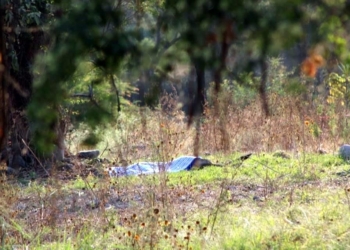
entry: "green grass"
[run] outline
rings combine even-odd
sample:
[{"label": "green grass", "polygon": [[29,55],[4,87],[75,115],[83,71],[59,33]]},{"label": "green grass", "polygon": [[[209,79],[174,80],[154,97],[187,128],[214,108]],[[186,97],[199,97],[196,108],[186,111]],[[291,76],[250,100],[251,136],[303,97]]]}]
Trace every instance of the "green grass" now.
[{"label": "green grass", "polygon": [[[202,170],[197,170],[164,175],[152,175],[139,177],[101,178],[90,176],[68,181],[55,180],[33,181],[26,185],[2,182],[5,195],[0,204],[3,212],[0,216],[2,227],[0,231],[3,249],[11,249],[12,245],[27,246],[32,249],[161,249],[348,249],[350,245],[350,193],[348,187],[348,164],[336,156],[328,155],[301,155],[287,159],[276,157],[271,154],[257,154],[239,165],[230,163],[223,167],[207,167]],[[211,161],[229,162],[236,158],[238,154],[230,155],[211,156]],[[97,205],[91,205],[95,200]]]}]

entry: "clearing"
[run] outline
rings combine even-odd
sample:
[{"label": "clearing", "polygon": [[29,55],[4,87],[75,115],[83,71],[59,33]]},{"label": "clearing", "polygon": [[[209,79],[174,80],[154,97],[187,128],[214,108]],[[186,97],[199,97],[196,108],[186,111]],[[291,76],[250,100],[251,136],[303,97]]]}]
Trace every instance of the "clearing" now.
[{"label": "clearing", "polygon": [[2,184],[0,241],[3,249],[348,249],[350,245],[350,201],[349,168],[347,163],[335,155],[300,154],[287,158],[280,154],[267,154],[259,153],[240,164],[232,162],[239,155],[214,155],[207,157],[214,162],[227,163],[222,167],[207,167],[202,170],[195,170],[169,174],[162,173],[153,175],[111,178],[105,174],[109,164],[90,160],[89,165],[93,165],[95,171],[80,175],[72,172],[70,178],[60,172],[54,177],[46,179],[36,178],[31,179],[25,178],[13,180],[3,177]]}]

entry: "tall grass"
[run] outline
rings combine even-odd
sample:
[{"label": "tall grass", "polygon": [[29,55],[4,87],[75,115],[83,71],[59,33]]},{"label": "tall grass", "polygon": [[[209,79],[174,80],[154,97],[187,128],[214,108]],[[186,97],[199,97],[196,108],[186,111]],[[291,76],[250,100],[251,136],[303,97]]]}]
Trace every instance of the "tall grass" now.
[{"label": "tall grass", "polygon": [[[109,124],[98,129],[103,138],[98,147],[106,161],[70,159],[74,166],[65,178],[58,168],[52,168],[51,177],[26,179],[1,175],[0,222],[0,245],[2,249],[126,249],[241,249],[348,248],[350,244],[348,239],[349,229],[347,222],[350,210],[348,179],[348,167],[344,161],[333,155],[340,144],[348,141],[346,107],[335,104],[330,105],[325,102],[326,98],[310,99],[304,93],[291,95],[284,92],[288,84],[286,70],[273,61],[277,74],[268,76],[280,87],[269,88],[269,102],[272,116],[265,117],[251,77],[251,89],[245,89],[233,82],[225,82],[216,108],[211,105],[210,98],[215,98],[208,93],[209,100],[203,116],[195,126],[188,127],[186,115],[178,108],[178,96],[165,94],[156,110],[131,106],[122,110],[114,124]],[[209,167],[204,169],[172,174],[162,173],[146,176],[108,178],[107,169],[114,165],[125,165],[139,160],[168,161],[180,155],[193,154],[196,146],[200,155],[207,157],[214,162],[224,163],[224,167]],[[85,132],[82,128],[67,135],[67,146],[72,153],[84,148],[80,144]],[[235,160],[240,152],[254,151],[254,156],[242,163]],[[317,154],[321,148],[329,152],[325,155]],[[285,150],[285,154],[273,154],[278,150]]]}]

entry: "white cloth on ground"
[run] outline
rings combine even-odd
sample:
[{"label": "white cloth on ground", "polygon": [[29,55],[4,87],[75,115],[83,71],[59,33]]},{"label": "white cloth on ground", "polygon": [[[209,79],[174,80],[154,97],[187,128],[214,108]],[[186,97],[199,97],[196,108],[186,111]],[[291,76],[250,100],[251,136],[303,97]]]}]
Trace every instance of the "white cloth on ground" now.
[{"label": "white cloth on ground", "polygon": [[193,164],[198,157],[190,156],[182,156],[175,159],[170,162],[141,162],[130,165],[126,167],[121,167],[115,166],[110,169],[109,174],[111,177],[129,175],[152,174],[157,173],[161,171],[172,172],[177,172],[185,170],[189,170],[192,168]]}]

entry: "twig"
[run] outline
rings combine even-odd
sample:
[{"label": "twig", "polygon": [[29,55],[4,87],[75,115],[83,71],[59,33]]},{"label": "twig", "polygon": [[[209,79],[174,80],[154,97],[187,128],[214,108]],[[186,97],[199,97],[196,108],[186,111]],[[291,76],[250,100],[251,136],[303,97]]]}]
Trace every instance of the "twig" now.
[{"label": "twig", "polygon": [[105,148],[100,155],[100,158],[106,150],[108,146],[108,141]]},{"label": "twig", "polygon": [[23,143],[28,149],[32,154],[39,164],[41,166],[48,176],[50,175],[49,173],[45,168],[41,162],[35,154],[31,149],[26,143],[23,138],[21,139]]},{"label": "twig", "polygon": [[82,98],[90,98],[90,94],[82,93],[74,93],[76,94],[71,94],[70,97],[74,97],[73,98],[75,97]]},{"label": "twig", "polygon": [[93,198],[97,199],[97,196],[90,184],[86,179],[87,178],[82,178],[88,188],[91,192],[91,194],[95,197]]},{"label": "twig", "polygon": [[178,41],[181,39],[181,35],[177,34],[176,34],[174,38],[170,41],[165,43],[164,46],[162,53],[162,54],[166,52],[167,48],[168,49]]}]

